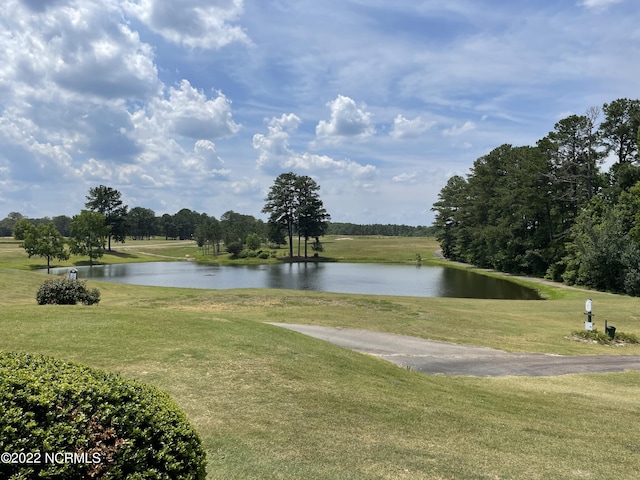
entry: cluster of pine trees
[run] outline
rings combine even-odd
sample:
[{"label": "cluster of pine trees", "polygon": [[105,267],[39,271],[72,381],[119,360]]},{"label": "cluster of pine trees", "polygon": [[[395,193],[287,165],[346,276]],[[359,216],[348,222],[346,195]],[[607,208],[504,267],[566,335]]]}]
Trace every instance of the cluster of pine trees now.
[{"label": "cluster of pine trees", "polygon": [[[640,100],[618,99],[599,108],[593,106],[583,115],[572,115],[556,123],[553,130],[533,146],[502,145],[475,161],[467,177],[453,176],[445,185],[432,209],[436,212],[435,226],[444,257],[506,272],[540,276],[609,291],[640,295],[640,129]],[[607,172],[602,170],[602,162],[611,156],[616,160]]]}]

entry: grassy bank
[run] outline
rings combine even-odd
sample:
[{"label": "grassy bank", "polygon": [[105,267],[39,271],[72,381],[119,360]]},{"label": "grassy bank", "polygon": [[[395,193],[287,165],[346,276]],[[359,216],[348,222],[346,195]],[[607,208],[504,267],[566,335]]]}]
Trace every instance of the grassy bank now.
[{"label": "grassy bank", "polygon": [[[387,331],[518,351],[582,355],[640,353],[638,347],[610,347],[569,341],[566,335],[582,326],[585,292],[563,289],[549,301],[510,301],[366,296],[278,290],[242,290],[212,291],[146,287],[90,282],[102,290],[102,302],[97,306],[35,306],[35,292],[45,276],[33,271],[0,268],[0,349],[43,353],[113,371],[158,386],[171,394],[196,426],[207,448],[209,479],[491,479],[498,478],[521,479],[636,479],[640,454],[637,391],[640,373],[581,375],[541,378],[480,378],[427,376],[270,325],[266,321],[319,324]],[[408,263],[434,246],[431,240],[401,239],[363,239],[327,241],[325,255],[355,260],[373,258],[376,248]],[[640,334],[638,299],[590,292],[598,325],[605,319],[625,332]],[[0,264],[29,269],[25,254],[0,248]],[[187,245],[148,246],[146,253],[184,258]]]},{"label": "grassy bank", "polygon": [[[369,236],[357,237],[333,236],[327,236],[322,238],[323,251],[317,261],[324,261],[394,263],[414,263],[419,260],[422,264],[438,263],[433,253],[438,247],[437,241],[430,237],[418,237],[414,238]],[[256,258],[232,259],[226,252],[216,256],[212,255],[203,255],[202,250],[193,242],[152,241],[129,242],[124,246],[128,251],[152,256],[157,255],[169,256],[182,259],[189,258],[204,262],[223,264],[239,264],[262,263],[266,261]],[[262,250],[274,255],[278,258],[269,258],[266,262],[275,262],[288,255],[288,247],[284,246],[279,248],[263,246]],[[294,255],[298,254],[296,241],[294,248]],[[304,256],[304,247],[302,243],[300,255]],[[313,257],[313,252],[308,248],[309,257]]]}]

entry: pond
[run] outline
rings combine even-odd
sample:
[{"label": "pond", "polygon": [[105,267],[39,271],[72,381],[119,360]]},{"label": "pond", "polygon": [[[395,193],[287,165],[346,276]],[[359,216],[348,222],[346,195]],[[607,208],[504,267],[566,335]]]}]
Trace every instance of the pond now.
[{"label": "pond", "polygon": [[[261,288],[311,290],[340,293],[350,293],[380,295],[534,300],[541,298],[536,291],[506,280],[480,275],[471,271],[445,267],[344,263],[316,263],[270,264],[250,266],[218,266],[204,265],[193,262],[151,262],[87,267],[77,267],[79,279],[90,279],[140,285],[210,289]],[[51,269],[53,274],[66,274],[70,268]]]}]

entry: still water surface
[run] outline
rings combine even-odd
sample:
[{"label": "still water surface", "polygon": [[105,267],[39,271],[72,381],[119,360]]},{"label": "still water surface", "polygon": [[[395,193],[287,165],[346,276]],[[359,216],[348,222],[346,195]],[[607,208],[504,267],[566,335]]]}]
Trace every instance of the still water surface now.
[{"label": "still water surface", "polygon": [[[488,277],[464,270],[442,267],[375,264],[329,263],[273,264],[250,266],[215,266],[203,265],[192,262],[152,262],[85,267],[78,267],[78,278],[84,278],[140,285],[198,288],[208,289],[258,288],[309,290],[342,293],[409,296],[473,298],[514,299],[534,300],[540,298],[536,291],[505,280]],[[52,273],[62,274],[68,272],[69,268],[52,269]]]}]

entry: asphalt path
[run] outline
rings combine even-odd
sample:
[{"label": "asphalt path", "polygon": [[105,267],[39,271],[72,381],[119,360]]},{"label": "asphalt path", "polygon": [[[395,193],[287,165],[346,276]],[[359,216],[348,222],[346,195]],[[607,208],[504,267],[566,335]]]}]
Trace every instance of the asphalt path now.
[{"label": "asphalt path", "polygon": [[640,370],[640,355],[605,355],[567,356],[543,354],[511,353],[489,348],[447,343],[394,334],[342,328],[278,323],[270,323],[276,326],[289,329],[348,349],[375,356],[401,366],[427,374],[459,375],[485,377],[510,376],[554,376],[568,374],[622,372],[626,370]]}]

